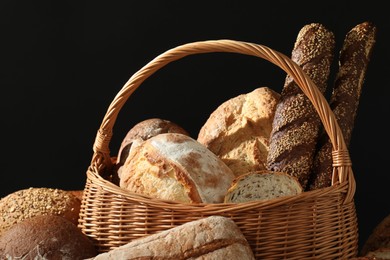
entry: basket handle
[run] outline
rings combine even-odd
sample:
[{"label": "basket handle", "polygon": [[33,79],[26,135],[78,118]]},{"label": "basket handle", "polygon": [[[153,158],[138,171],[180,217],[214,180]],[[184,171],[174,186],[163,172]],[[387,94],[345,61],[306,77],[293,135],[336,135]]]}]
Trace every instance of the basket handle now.
[{"label": "basket handle", "polygon": [[344,140],[342,132],[333,113],[327,101],[317,87],[312,81],[303,71],[300,66],[285,55],[266,46],[257,44],[233,40],[223,39],[219,40],[211,40],[188,43],[171,49],[163,53],[156,57],[143,67],[131,77],[117,94],[108,109],[105,115],[96,137],[93,148],[94,153],[91,164],[91,167],[102,160],[108,165],[112,166],[110,154],[109,145],[112,135],[112,130],[120,110],[130,96],[140,85],[145,80],[155,72],[171,62],[193,54],[217,52],[235,53],[259,57],[264,59],[283,69],[287,74],[291,76],[304,93],[309,99],[315,108],[331,141],[333,149],[332,153],[333,165],[332,185],[349,181],[349,185],[345,202],[350,202],[353,198],[355,190],[355,182],[353,174],[348,150]]}]

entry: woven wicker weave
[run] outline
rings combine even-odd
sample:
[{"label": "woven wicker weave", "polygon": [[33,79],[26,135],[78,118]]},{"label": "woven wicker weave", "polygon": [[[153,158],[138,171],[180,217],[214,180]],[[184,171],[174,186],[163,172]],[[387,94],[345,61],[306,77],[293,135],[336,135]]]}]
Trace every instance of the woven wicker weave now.
[{"label": "woven wicker weave", "polygon": [[[358,227],[354,201],[355,183],[348,152],[339,126],[326,100],[313,83],[297,64],[284,55],[263,45],[230,40],[211,40],[185,44],[169,50],[158,56],[133,75],[116,96],[109,107],[97,134],[93,148],[94,154],[87,172],[87,177],[80,215],[79,226],[85,234],[93,240],[99,252],[104,252],[130,242],[134,239],[165,230],[193,220],[213,215],[225,216],[234,220],[249,242],[257,259],[347,259],[356,256],[358,248]],[[104,177],[112,170],[113,158],[110,154],[109,147],[113,127],[119,112],[131,94],[139,87],[141,83],[155,72],[171,62],[190,55],[211,52],[223,52],[250,55],[264,59],[276,65],[292,77],[315,107],[333,144],[333,179],[332,186],[326,188],[303,193],[297,196],[275,199],[268,201],[255,201],[237,204],[185,204],[152,198],[129,192],[115,185]]]}]

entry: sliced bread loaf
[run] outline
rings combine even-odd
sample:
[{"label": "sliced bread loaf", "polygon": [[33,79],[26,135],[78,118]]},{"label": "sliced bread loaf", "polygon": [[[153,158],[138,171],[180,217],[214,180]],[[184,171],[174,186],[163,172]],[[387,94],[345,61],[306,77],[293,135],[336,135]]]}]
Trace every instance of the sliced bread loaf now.
[{"label": "sliced bread loaf", "polygon": [[268,200],[281,197],[296,195],[302,192],[302,186],[296,178],[283,172],[275,172],[267,170],[260,171],[253,171],[235,178],[225,197],[224,202],[227,203],[238,203],[256,200]]}]

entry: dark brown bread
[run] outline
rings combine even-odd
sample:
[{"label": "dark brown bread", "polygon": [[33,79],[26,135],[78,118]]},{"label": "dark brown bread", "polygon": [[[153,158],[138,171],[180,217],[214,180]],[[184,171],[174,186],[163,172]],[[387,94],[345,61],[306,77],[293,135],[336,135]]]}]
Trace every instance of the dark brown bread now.
[{"label": "dark brown bread", "polygon": [[[364,22],[357,25],[347,33],[341,50],[339,54],[339,67],[334,84],[330,101],[330,106],[335,116],[342,131],[346,145],[349,146],[352,132],[355,120],[364,81],[368,65],[376,39],[376,28],[371,22]],[[326,132],[323,132],[319,140],[319,147],[314,158],[313,167],[311,175],[311,180],[308,188],[312,190],[331,186],[333,168],[332,163],[332,144]]]},{"label": "dark brown bread", "polygon": [[[281,96],[277,106],[273,122],[273,128],[270,138],[270,144],[267,162],[267,169],[280,172],[286,172],[298,179],[304,189],[308,181],[320,129],[322,124],[318,115],[314,107],[302,91],[293,80],[290,75],[287,75],[284,87],[281,92]],[[313,23],[304,26],[300,31],[297,37],[292,53],[291,59],[296,62],[311,79],[322,93],[325,93],[331,65],[333,60],[335,43],[334,34],[322,25],[318,23]]]},{"label": "dark brown bread", "polygon": [[368,253],[376,250],[382,248],[386,248],[390,249],[390,214],[384,218],[374,229],[368,238],[365,242],[361,250],[360,255],[363,256],[367,255]]},{"label": "dark brown bread", "polygon": [[22,221],[13,226],[4,233],[0,238],[0,259],[24,259],[28,260],[39,259],[51,259],[72,260],[83,259],[96,256],[97,252],[93,244],[85,234],[66,218],[54,215],[40,215]]}]

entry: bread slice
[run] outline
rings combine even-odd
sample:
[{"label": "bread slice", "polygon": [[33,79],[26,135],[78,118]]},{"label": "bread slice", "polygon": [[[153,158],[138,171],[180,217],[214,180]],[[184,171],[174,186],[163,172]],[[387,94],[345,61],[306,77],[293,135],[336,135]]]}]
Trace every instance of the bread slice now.
[{"label": "bread slice", "polygon": [[296,178],[286,173],[264,170],[262,171],[257,171],[248,173],[235,178],[225,197],[224,202],[227,203],[238,203],[256,200],[267,200],[287,196],[291,196],[299,194],[302,192],[302,186]]}]

